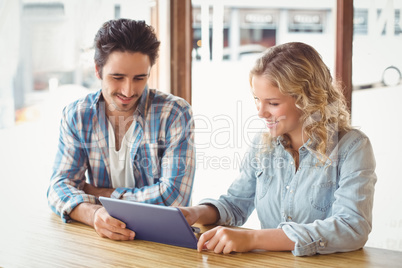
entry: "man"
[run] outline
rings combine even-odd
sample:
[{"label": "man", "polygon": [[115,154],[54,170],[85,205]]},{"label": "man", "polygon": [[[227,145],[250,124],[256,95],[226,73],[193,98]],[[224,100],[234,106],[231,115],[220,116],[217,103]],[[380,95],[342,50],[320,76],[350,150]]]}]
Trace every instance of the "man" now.
[{"label": "man", "polygon": [[98,198],[102,196],[170,206],[188,206],[190,199],[195,169],[194,127],[191,108],[183,99],[148,88],[147,83],[151,69],[157,57],[160,43],[157,39],[152,28],[141,21],[121,19],[106,22],[99,30],[95,38],[95,63],[96,75],[101,81],[102,89],[71,104],[64,109],[61,123],[59,144],[49,188],[47,194],[49,206],[66,222],[74,220],[93,226],[98,235],[115,240],[134,240],[135,233],[125,227],[124,223],[111,217],[101,205]]}]

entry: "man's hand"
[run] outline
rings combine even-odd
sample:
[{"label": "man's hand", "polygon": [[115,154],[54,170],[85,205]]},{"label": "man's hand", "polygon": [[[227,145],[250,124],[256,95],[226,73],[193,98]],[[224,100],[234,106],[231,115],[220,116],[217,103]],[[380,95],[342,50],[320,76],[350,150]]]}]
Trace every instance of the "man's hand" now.
[{"label": "man's hand", "polygon": [[86,183],[85,184],[83,190],[86,194],[93,195],[97,197],[98,199],[100,196],[107,197],[111,197],[111,195],[114,191],[116,189],[112,188],[104,188],[96,187],[90,184]]},{"label": "man's hand", "polygon": [[95,230],[98,235],[104,238],[108,238],[114,240],[133,240],[135,236],[134,232],[126,228],[126,224],[110,216],[104,207],[94,209],[93,222],[93,226]]},{"label": "man's hand", "polygon": [[74,220],[78,221],[93,227],[98,235],[102,237],[106,237],[115,240],[133,240],[135,236],[134,232],[126,228],[126,224],[110,216],[104,207],[96,204],[85,203],[81,203],[70,213],[70,217]]},{"label": "man's hand", "polygon": [[253,230],[236,229],[232,229],[224,227],[219,226],[204,233],[200,238],[197,245],[198,251],[202,251],[204,249],[211,250],[217,253],[222,253],[227,254],[231,252],[247,252],[254,249],[254,239]]}]

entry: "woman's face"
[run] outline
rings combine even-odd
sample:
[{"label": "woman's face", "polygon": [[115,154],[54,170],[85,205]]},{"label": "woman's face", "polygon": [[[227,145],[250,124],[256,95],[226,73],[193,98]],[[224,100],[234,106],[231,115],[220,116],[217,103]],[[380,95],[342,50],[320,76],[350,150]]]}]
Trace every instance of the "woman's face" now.
[{"label": "woman's face", "polygon": [[296,100],[292,97],[281,93],[278,87],[274,86],[269,80],[262,76],[254,76],[252,79],[252,88],[258,112],[258,116],[266,121],[266,125],[273,137],[277,137],[287,133],[292,141],[301,139],[302,131],[302,124],[300,121],[301,111],[295,106]]}]

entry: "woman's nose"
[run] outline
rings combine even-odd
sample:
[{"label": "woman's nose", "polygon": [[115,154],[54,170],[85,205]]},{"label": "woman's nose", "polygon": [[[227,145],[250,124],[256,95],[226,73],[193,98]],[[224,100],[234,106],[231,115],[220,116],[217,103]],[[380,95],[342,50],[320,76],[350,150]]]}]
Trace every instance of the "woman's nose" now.
[{"label": "woman's nose", "polygon": [[270,113],[269,113],[264,105],[258,104],[257,107],[258,112],[258,116],[261,118],[268,118],[270,115]]}]

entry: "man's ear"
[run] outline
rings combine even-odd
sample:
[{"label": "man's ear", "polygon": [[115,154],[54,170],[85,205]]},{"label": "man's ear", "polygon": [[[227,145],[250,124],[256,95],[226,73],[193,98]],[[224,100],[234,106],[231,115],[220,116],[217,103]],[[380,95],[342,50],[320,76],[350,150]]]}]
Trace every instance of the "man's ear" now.
[{"label": "man's ear", "polygon": [[101,76],[99,71],[100,69],[96,63],[95,65],[95,74],[98,79],[102,80]]}]

